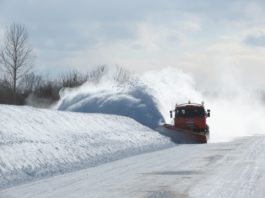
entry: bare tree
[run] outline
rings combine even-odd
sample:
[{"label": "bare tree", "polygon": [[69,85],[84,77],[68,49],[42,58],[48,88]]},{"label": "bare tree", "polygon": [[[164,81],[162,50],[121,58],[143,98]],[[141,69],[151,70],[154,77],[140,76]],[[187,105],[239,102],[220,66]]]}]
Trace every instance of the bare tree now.
[{"label": "bare tree", "polygon": [[116,67],[116,72],[113,77],[114,81],[115,81],[122,84],[123,83],[128,82],[130,78],[129,72],[125,69],[123,67],[117,66]]},{"label": "bare tree", "polygon": [[66,73],[61,75],[60,78],[61,84],[62,82],[62,87],[66,88],[67,87],[74,88],[72,87],[77,87],[81,85],[87,81],[88,79],[88,74],[84,73],[84,74],[75,69],[71,70]]},{"label": "bare tree", "polygon": [[42,76],[34,73],[32,72],[29,73],[24,75],[23,78],[22,77],[18,86],[18,88],[24,92],[33,92],[37,89],[42,85],[44,84]]},{"label": "bare tree", "polygon": [[91,82],[98,83],[101,79],[106,73],[108,68],[106,65],[100,65],[98,66],[89,73],[88,76],[87,80]]},{"label": "bare tree", "polygon": [[88,74],[88,78],[87,79],[88,81],[97,83],[106,75],[110,74],[114,81],[121,84],[129,81],[131,77],[128,71],[122,67],[120,66],[110,67],[106,65],[100,65],[98,66]]},{"label": "bare tree", "polygon": [[12,87],[13,95],[13,102],[16,103],[17,87],[18,82],[22,77],[30,72],[33,66],[33,62],[32,49],[28,44],[28,37],[27,32],[25,26],[17,24],[14,24],[7,28],[5,36],[4,44],[1,49],[0,54],[0,63],[9,83]]}]

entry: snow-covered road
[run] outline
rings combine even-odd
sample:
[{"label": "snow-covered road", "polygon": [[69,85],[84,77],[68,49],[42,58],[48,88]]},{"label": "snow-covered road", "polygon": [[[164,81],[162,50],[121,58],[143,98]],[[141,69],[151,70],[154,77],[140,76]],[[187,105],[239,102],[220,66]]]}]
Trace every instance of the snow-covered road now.
[{"label": "snow-covered road", "polygon": [[233,142],[201,145],[181,145],[172,148],[136,156],[105,164],[100,166],[41,180],[0,191],[0,197],[38,198],[61,197],[66,198],[79,197],[162,197],[197,197],[252,198],[265,197],[265,136],[257,136],[239,139]]}]

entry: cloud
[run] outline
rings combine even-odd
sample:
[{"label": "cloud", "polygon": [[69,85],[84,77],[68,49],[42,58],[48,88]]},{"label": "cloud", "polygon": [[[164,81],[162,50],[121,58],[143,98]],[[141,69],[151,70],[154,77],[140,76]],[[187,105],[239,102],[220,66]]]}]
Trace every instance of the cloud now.
[{"label": "cloud", "polygon": [[[100,64],[118,64],[137,71],[161,68],[167,66],[174,66],[182,68],[197,75],[206,74],[212,76],[214,65],[224,65],[219,62],[230,62],[224,60],[232,60],[238,64],[243,65],[242,70],[248,64],[256,68],[260,68],[264,54],[261,47],[265,45],[265,34],[257,34],[252,29],[260,29],[265,26],[265,0],[222,0],[204,0],[200,1],[188,0],[136,0],[132,1],[116,0],[109,1],[103,0],[75,0],[52,0],[40,1],[28,0],[20,1],[10,0],[3,3],[0,1],[0,25],[0,35],[5,26],[13,22],[25,24],[28,29],[30,42],[37,52],[37,62],[43,70],[49,70],[56,67],[62,69],[72,66],[78,67],[84,70],[88,67]],[[261,46],[256,48],[248,46]]]},{"label": "cloud", "polygon": [[244,40],[244,43],[248,45],[248,46],[255,47],[265,47],[265,32],[261,32],[257,34],[248,35]]}]

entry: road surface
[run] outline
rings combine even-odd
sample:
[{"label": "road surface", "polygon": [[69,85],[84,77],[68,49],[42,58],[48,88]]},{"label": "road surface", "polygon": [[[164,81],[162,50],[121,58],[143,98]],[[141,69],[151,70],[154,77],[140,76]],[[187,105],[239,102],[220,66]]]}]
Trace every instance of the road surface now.
[{"label": "road surface", "polygon": [[178,197],[182,198],[189,197],[252,198],[260,198],[265,196],[265,136],[256,136],[238,139],[232,142],[200,145],[180,145],[172,148],[131,157],[92,168],[90,168],[25,184],[0,191],[0,198],[48,198],[61,197],[65,198],[98,197],[110,197],[114,198],[119,197],[150,197],[165,198]]}]

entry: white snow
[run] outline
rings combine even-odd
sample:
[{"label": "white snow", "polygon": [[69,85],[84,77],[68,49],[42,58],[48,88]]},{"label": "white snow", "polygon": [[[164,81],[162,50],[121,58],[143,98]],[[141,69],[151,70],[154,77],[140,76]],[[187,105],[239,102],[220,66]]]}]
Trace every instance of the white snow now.
[{"label": "white snow", "polygon": [[201,102],[201,94],[194,89],[194,82],[191,77],[176,69],[168,68],[158,72],[149,72],[142,75],[131,75],[127,81],[121,82],[115,80],[115,74],[118,72],[113,68],[109,68],[100,80],[96,84],[92,82],[88,82],[78,88],[72,89],[66,89],[61,92],[61,98],[56,107],[57,109],[65,111],[98,113],[103,113],[121,115],[131,117],[142,124],[152,128],[156,128],[161,123],[165,121],[170,122],[169,111],[174,107],[176,102],[186,102],[191,99],[195,101]]},{"label": "white snow", "polygon": [[74,170],[98,165],[107,162],[140,153],[159,149],[167,147],[172,144],[169,139],[129,118],[120,116],[99,114],[87,114],[38,109],[29,107],[20,107],[0,105],[0,188],[38,178],[45,177]]},{"label": "white snow", "polygon": [[[205,94],[197,89],[196,84],[191,76],[174,69],[169,68],[161,71],[149,72],[132,78],[122,84],[111,80],[112,76],[104,75],[97,84],[86,84],[76,89],[62,91],[62,97],[56,108],[62,111],[0,105],[0,189],[14,185],[68,172],[72,173],[54,177],[0,191],[0,197],[110,197],[167,197],[263,197],[265,192],[263,186],[265,182],[264,169],[265,138],[261,136],[242,139],[230,143],[199,145],[183,145],[167,150],[136,156],[107,164],[103,164],[109,162],[133,155],[168,147],[172,145],[169,139],[150,129],[165,121],[169,123],[168,111],[173,108],[176,102],[200,102],[203,98],[207,108],[212,109],[212,116],[209,120],[210,128],[210,141],[215,142],[256,134],[265,134],[265,113],[263,104],[253,91],[229,91],[227,94],[217,88],[216,93]],[[62,112],[64,111],[90,112],[84,113]],[[97,113],[118,114],[114,115],[99,114]],[[80,169],[86,169],[75,172]]]},{"label": "white snow", "polygon": [[51,198],[55,197],[72,198],[76,197],[80,198],[85,197],[109,198],[107,197],[140,198],[150,197],[161,198],[214,198],[263,198],[265,193],[265,136],[258,136],[239,139],[234,142],[199,145],[182,145],[160,151],[139,155],[113,162],[67,174],[54,177],[0,191],[1,197],[16,198]]},{"label": "white snow", "polygon": [[204,101],[206,109],[211,109],[211,116],[207,121],[210,127],[210,142],[215,142],[230,141],[237,137],[260,134],[264,134],[265,128],[265,124],[264,119],[265,115],[264,102],[262,102],[256,87],[248,87],[240,83],[234,82],[233,78],[220,81],[217,85],[213,82],[199,89],[200,82],[196,82],[192,75],[181,71],[173,67],[169,67],[158,71],[150,71],[140,74],[132,74],[128,81],[120,83],[114,80],[115,69],[109,69],[96,84],[87,83],[80,87],[75,89],[67,89],[62,93],[61,98],[56,108],[66,111],[88,112],[93,113],[97,112],[104,113],[122,115],[130,117],[144,125],[154,128],[162,122],[171,123],[172,119],[171,120],[168,112],[174,108],[176,103],[184,103],[189,101],[197,103]]}]

